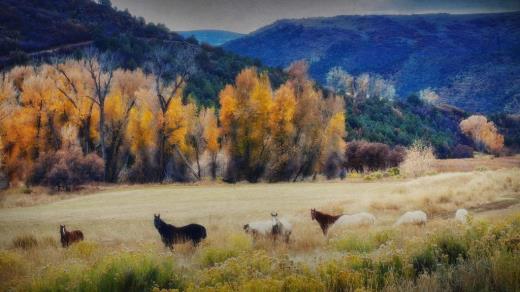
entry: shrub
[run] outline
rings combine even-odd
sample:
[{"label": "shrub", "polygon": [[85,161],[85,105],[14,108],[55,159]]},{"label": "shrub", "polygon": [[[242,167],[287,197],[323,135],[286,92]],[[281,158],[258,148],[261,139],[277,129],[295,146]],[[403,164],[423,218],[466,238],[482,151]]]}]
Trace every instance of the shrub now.
[{"label": "shrub", "polygon": [[99,249],[98,244],[94,242],[82,241],[71,246],[69,250],[68,251],[72,256],[85,259],[90,257],[95,254],[95,252]]},{"label": "shrub", "polygon": [[104,164],[101,158],[95,154],[89,154],[84,156],[79,148],[69,148],[60,150],[53,153],[44,154],[35,164],[29,178],[29,183],[34,184],[39,184],[52,187],[58,190],[64,190],[68,191],[76,188],[82,184],[103,180]]},{"label": "shrub", "polygon": [[399,176],[400,174],[400,169],[397,167],[391,167],[393,168],[389,168],[386,172],[389,176]]},{"label": "shrub", "polygon": [[423,273],[430,273],[436,270],[437,263],[435,253],[433,247],[427,247],[423,249],[423,250],[412,256],[412,263],[415,273],[416,278]]},{"label": "shrub", "polygon": [[333,244],[338,251],[349,252],[355,252],[366,253],[371,251],[376,248],[374,242],[369,239],[365,239],[360,237],[356,235],[350,235],[343,238],[335,240]]},{"label": "shrub", "polygon": [[109,256],[90,268],[79,267],[70,265],[65,269],[50,270],[49,274],[35,280],[29,290],[36,291],[150,291],[154,287],[158,287],[168,289],[180,289],[184,288],[184,282],[175,269],[171,259],[163,260],[145,254],[131,253],[122,253],[114,256]]},{"label": "shrub", "polygon": [[358,172],[383,170],[390,167],[397,167],[403,160],[405,150],[402,146],[398,146],[392,149],[387,145],[380,143],[372,143],[364,141],[354,141],[349,143],[348,143],[346,152],[345,153],[345,167],[350,170]]},{"label": "shrub", "polygon": [[416,177],[430,173],[432,171],[433,165],[435,158],[432,147],[427,145],[420,141],[416,141],[412,146],[407,149],[405,159],[400,166],[400,172],[406,176]]},{"label": "shrub", "polygon": [[438,237],[436,241],[437,247],[439,251],[439,257],[441,257],[441,260],[447,260],[448,264],[452,265],[456,264],[459,258],[465,259],[467,256],[467,248],[463,241],[460,237],[458,238],[451,234],[445,234]]},{"label": "shrub", "polygon": [[473,148],[469,146],[460,144],[459,144],[455,146],[451,152],[451,157],[454,158],[473,158]]},{"label": "shrub", "polygon": [[333,179],[338,177],[340,173],[341,169],[342,161],[338,154],[336,153],[332,153],[328,158],[325,164],[325,167],[324,172],[328,180],[329,179]]},{"label": "shrub", "polygon": [[209,247],[201,251],[200,260],[201,265],[205,267],[210,267],[223,262],[230,258],[238,256],[238,251],[227,248],[223,248]]},{"label": "shrub", "polygon": [[36,238],[31,234],[27,234],[25,235],[20,235],[16,237],[12,240],[12,246],[15,248],[19,248],[25,250],[31,249],[38,246],[38,242]]}]

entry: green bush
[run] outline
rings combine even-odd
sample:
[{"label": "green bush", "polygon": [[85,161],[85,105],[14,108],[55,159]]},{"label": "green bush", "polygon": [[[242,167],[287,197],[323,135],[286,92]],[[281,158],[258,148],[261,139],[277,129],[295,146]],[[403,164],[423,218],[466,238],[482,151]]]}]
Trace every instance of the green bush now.
[{"label": "green bush", "polygon": [[109,256],[105,258],[100,262],[89,268],[81,267],[69,266],[65,269],[51,270],[48,275],[35,281],[29,290],[36,291],[148,291],[155,287],[159,287],[167,289],[176,289],[185,287],[183,280],[175,270],[173,262],[169,259],[163,260],[143,254],[122,253],[115,256]]},{"label": "green bush", "polygon": [[356,235],[352,234],[339,239],[333,241],[333,244],[336,250],[344,252],[353,252],[366,253],[371,251],[375,249],[376,247],[373,241],[369,239],[362,238]]},{"label": "green bush", "polygon": [[389,176],[398,176],[400,175],[400,171],[399,167],[391,167],[393,168],[389,168],[386,172]]},{"label": "green bush", "polygon": [[412,256],[412,263],[415,273],[416,278],[423,273],[430,273],[436,270],[437,262],[435,253],[433,247],[427,247]]},{"label": "green bush", "polygon": [[436,241],[437,247],[439,251],[439,255],[443,261],[447,260],[448,264],[452,265],[456,264],[459,258],[466,259],[467,257],[467,248],[461,237],[456,237],[451,234],[442,234]]}]

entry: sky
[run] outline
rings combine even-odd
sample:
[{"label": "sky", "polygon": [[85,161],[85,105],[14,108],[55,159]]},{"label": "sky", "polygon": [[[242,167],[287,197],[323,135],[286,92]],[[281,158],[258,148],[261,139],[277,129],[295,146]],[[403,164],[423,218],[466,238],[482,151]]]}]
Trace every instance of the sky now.
[{"label": "sky", "polygon": [[360,14],[407,14],[430,13],[469,13],[515,11],[520,10],[520,0],[112,0],[113,5],[121,9],[127,9],[134,15],[144,17],[147,21],[164,24],[173,31],[180,31],[202,29],[219,29],[247,33],[269,24],[279,19]]}]

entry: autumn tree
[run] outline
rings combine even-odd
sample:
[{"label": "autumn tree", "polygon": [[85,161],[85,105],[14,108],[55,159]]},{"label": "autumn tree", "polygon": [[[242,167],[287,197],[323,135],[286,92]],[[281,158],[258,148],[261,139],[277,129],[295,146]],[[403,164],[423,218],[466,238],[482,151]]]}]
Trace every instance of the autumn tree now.
[{"label": "autumn tree", "polygon": [[63,112],[67,115],[69,122],[75,124],[79,130],[78,134],[81,140],[80,143],[83,151],[86,155],[94,150],[94,146],[92,138],[94,105],[96,105],[92,99],[93,91],[89,81],[90,77],[84,61],[67,60],[64,62],[54,64],[58,73],[55,79],[55,85],[58,92],[58,97],[63,100]]},{"label": "autumn tree", "polygon": [[123,158],[129,150],[127,146],[123,152],[122,149],[125,132],[130,117],[130,113],[136,106],[139,96],[142,96],[152,84],[152,80],[146,76],[140,69],[132,71],[119,69],[114,72],[113,83],[109,94],[106,101],[106,127],[107,131],[106,135],[107,155],[106,159],[107,169],[106,177],[108,181],[116,181],[117,175],[125,160]]},{"label": "autumn tree", "polygon": [[466,135],[472,138],[478,149],[482,150],[486,150],[490,152],[495,154],[499,153],[502,149],[504,145],[504,137],[498,131],[496,127],[492,121],[488,121],[486,117],[481,115],[473,115],[468,118],[460,122],[459,126],[462,132]]},{"label": "autumn tree", "polygon": [[254,182],[258,180],[262,175],[264,171],[267,159],[267,149],[269,134],[269,112],[272,101],[272,95],[271,88],[268,76],[264,73],[258,74],[255,68],[247,68],[240,72],[236,77],[235,86],[226,86],[220,93],[221,112],[220,117],[224,137],[229,157],[229,165],[226,176],[226,180],[235,181],[245,178],[249,181]]},{"label": "autumn tree", "polygon": [[322,116],[325,105],[322,92],[316,89],[314,83],[308,79],[307,70],[308,67],[306,63],[301,61],[295,63],[287,70],[290,77],[289,81],[294,89],[296,101],[296,107],[294,119],[295,134],[294,139],[294,145],[296,145],[295,154],[293,158],[296,168],[291,180],[295,181],[316,173],[321,151],[321,140],[323,131],[326,124]]},{"label": "autumn tree", "polygon": [[273,103],[270,112],[269,124],[271,137],[270,138],[269,148],[270,156],[267,176],[270,181],[289,180],[294,172],[295,165],[293,159],[296,148],[294,144],[295,127],[294,126],[294,119],[296,111],[296,101],[294,89],[291,83],[285,83],[275,93]]},{"label": "autumn tree", "polygon": [[210,158],[210,173],[213,180],[217,179],[216,178],[217,164],[217,155],[220,149],[219,144],[219,131],[217,118],[214,108],[204,108],[199,115],[200,122],[203,129],[202,134],[205,145],[206,150]]},{"label": "autumn tree", "polygon": [[154,157],[156,148],[157,136],[156,121],[153,110],[150,107],[142,98],[137,101],[138,106],[131,109],[129,115],[125,133],[125,142],[129,147],[130,154],[133,158],[133,163],[130,168],[127,179],[136,182],[144,183],[147,182],[151,182],[155,180],[155,176],[150,174],[156,173]]},{"label": "autumn tree", "polygon": [[[158,154],[157,156],[159,168],[158,180],[163,180],[166,176],[166,162],[168,158],[173,152],[182,153],[178,144],[167,144],[177,140],[168,137],[168,128],[172,129],[167,123],[167,116],[173,117],[180,116],[174,113],[169,113],[169,111],[182,111],[174,105],[183,106],[183,91],[189,79],[196,70],[194,59],[196,52],[194,48],[189,46],[175,52],[175,54],[172,53],[173,49],[166,47],[157,47],[150,53],[148,62],[146,66],[151,73],[155,76],[154,81],[155,94],[159,110],[158,143]],[[178,129],[174,129],[174,133],[181,131],[182,126]]]},{"label": "autumn tree", "polygon": [[106,144],[105,111],[106,99],[111,86],[116,65],[115,56],[109,53],[100,53],[92,48],[85,52],[86,54],[86,68],[90,77],[91,87],[94,94],[91,98],[94,103],[98,106],[99,112],[99,141],[100,139],[101,156],[105,164],[104,178],[107,179],[107,157]]}]

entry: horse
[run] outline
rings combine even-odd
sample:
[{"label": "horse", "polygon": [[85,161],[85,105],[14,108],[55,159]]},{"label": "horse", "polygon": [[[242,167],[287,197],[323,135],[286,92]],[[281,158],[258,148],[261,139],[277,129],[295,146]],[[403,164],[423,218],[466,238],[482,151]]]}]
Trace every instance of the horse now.
[{"label": "horse", "polygon": [[327,232],[330,226],[336,222],[343,214],[337,215],[331,215],[320,212],[315,209],[311,209],[311,216],[312,220],[316,220],[319,224],[321,228],[324,235],[327,235]]},{"label": "horse", "polygon": [[276,241],[276,239],[280,236],[282,237],[285,243],[289,243],[290,238],[292,231],[292,225],[285,219],[284,218],[280,219],[278,217],[278,213],[271,213],[273,223],[272,230],[273,239]]},{"label": "horse", "polygon": [[61,241],[62,245],[64,248],[69,246],[70,245],[75,242],[84,240],[84,236],[82,232],[79,230],[75,230],[70,232],[66,230],[66,229],[65,225],[60,225],[60,233]]},{"label": "horse", "polygon": [[173,250],[174,244],[184,243],[190,241],[196,246],[207,236],[205,227],[201,225],[197,224],[191,224],[184,226],[180,227],[176,227],[163,221],[160,217],[160,214],[154,214],[154,226],[158,231],[165,246]]}]

